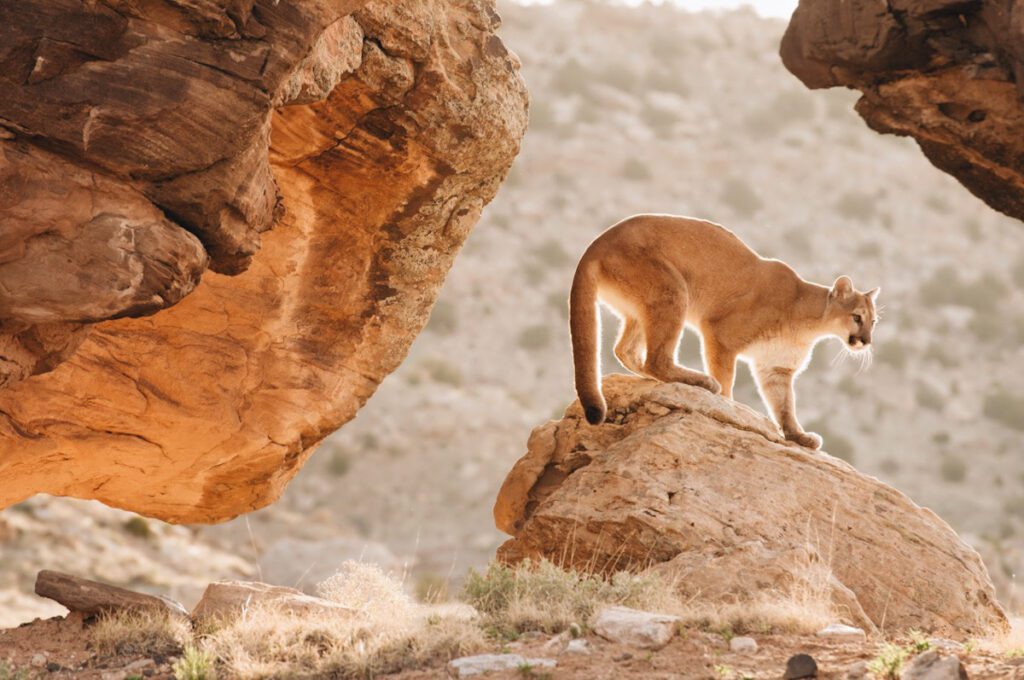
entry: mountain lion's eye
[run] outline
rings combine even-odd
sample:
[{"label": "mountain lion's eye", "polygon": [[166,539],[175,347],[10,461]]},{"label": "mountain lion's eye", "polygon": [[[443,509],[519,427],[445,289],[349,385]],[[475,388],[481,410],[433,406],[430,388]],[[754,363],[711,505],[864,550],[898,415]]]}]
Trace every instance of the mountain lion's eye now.
[{"label": "mountain lion's eye", "polygon": [[861,315],[857,314],[854,314],[853,317],[854,322],[859,325],[861,324],[863,320]]}]

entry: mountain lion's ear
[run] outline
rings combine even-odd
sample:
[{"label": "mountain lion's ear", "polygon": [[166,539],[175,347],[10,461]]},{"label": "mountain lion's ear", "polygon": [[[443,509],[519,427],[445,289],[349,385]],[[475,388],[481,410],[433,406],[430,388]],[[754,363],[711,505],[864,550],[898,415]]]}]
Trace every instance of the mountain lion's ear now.
[{"label": "mountain lion's ear", "polygon": [[880,287],[877,287],[865,293],[865,294],[873,303],[878,295],[880,291]]},{"label": "mountain lion's ear", "polygon": [[841,301],[846,300],[853,293],[853,287],[852,280],[847,276],[840,276],[835,282],[830,292],[830,298]]}]

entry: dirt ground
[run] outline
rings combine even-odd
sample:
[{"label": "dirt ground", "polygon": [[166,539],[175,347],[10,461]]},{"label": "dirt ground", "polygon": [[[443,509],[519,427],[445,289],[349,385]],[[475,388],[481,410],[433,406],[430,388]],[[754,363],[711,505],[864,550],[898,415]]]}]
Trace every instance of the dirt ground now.
[{"label": "dirt ground", "polygon": [[[801,652],[813,656],[819,665],[819,678],[840,680],[848,677],[849,668],[876,657],[883,643],[872,639],[864,643],[823,640],[812,636],[767,635],[754,636],[760,649],[753,655],[732,653],[722,635],[688,630],[661,650],[651,652],[609,643],[593,635],[587,636],[590,654],[559,653],[545,647],[551,636],[533,634],[528,640],[495,647],[491,652],[512,652],[527,657],[557,659],[556,669],[512,670],[487,674],[490,680],[520,679],[526,677],[573,680],[686,679],[729,680],[781,678],[788,658]],[[73,678],[77,680],[122,680],[128,678],[173,678],[172,665],[176,658],[152,658],[136,655],[100,658],[90,648],[87,629],[89,621],[74,613],[66,617],[40,620],[0,632],[0,663],[6,661],[6,676],[0,664],[0,678]],[[971,680],[1002,679],[1024,680],[1024,658],[1010,658],[977,645],[958,652]],[[409,671],[387,677],[397,680],[424,680],[450,677],[445,664]]]}]

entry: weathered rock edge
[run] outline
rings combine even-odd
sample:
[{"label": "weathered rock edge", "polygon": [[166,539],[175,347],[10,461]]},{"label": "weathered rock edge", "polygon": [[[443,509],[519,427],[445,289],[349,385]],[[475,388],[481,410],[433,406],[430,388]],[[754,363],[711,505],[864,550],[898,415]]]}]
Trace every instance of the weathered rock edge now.
[{"label": "weathered rock edge", "polygon": [[912,136],[933,165],[957,178],[965,187],[993,208],[1021,220],[1024,216],[1024,0],[893,0],[889,2],[847,2],[843,0],[800,0],[783,38],[780,53],[785,66],[809,88],[844,86],[858,89],[864,94],[855,107],[870,127],[878,132]]},{"label": "weathered rock edge", "polygon": [[[39,492],[87,498],[173,522],[217,522],[273,502],[322,438],[353,417],[382,379],[400,363],[423,324],[455,254],[510,167],[525,129],[527,96],[514,58],[495,34],[499,21],[491,3],[474,0],[418,0],[371,3],[344,17],[358,27],[358,67],[340,77],[325,101],[286,106],[273,115],[270,159],[286,212],[277,227],[263,234],[261,252],[245,273],[231,277],[208,272],[193,294],[155,316],[98,323],[71,358],[47,374],[33,376],[0,393],[0,508]],[[332,49],[344,44],[340,37],[311,53],[291,90],[300,102],[334,78]]]},{"label": "weathered rock edge", "polygon": [[840,460],[788,444],[770,420],[742,405],[693,387],[618,375],[605,377],[603,389],[610,406],[610,422],[589,427],[577,402],[568,408],[563,419],[534,429],[526,453],[509,472],[493,508],[497,527],[515,537],[499,547],[498,558],[510,562],[539,557],[578,568],[602,571],[656,569],[670,572],[687,596],[722,601],[744,601],[774,590],[781,593],[811,586],[825,572],[824,591],[846,618],[867,628],[895,631],[917,628],[960,638],[1004,631],[1009,625],[981,559],[943,520],[898,492]]}]

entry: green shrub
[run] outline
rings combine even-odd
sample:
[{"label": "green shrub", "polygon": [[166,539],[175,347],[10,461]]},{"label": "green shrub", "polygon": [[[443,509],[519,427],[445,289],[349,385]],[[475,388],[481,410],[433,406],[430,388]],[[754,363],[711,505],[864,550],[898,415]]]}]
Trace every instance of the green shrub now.
[{"label": "green shrub", "polygon": [[438,300],[431,311],[431,315],[426,326],[426,330],[443,336],[447,336],[453,334],[457,330],[458,324],[457,310],[455,305],[445,300]]},{"label": "green shrub", "polygon": [[869,194],[855,191],[851,191],[843,194],[836,202],[835,207],[837,212],[847,218],[860,222],[868,222],[874,219],[877,214],[875,202],[877,200]]},{"label": "green shrub", "polygon": [[907,346],[899,340],[895,340],[882,343],[875,352],[875,356],[878,361],[892,366],[899,370],[905,368],[910,352]]},{"label": "green shrub", "polygon": [[763,202],[749,183],[740,177],[729,177],[723,184],[721,195],[721,200],[738,215],[745,218],[751,218],[763,208]]},{"label": "green shrub", "polygon": [[572,263],[572,259],[558,240],[553,238],[549,238],[537,246],[531,249],[531,253],[540,263],[549,268],[556,269],[564,267]]},{"label": "green shrub", "polygon": [[543,349],[549,346],[552,338],[552,334],[551,330],[548,326],[541,324],[536,324],[523,329],[518,338],[518,344],[521,348],[532,351]]},{"label": "green shrub", "polygon": [[950,454],[943,457],[940,467],[940,474],[942,479],[947,482],[954,483],[961,483],[966,479],[967,473],[967,465],[962,459],[954,455]]},{"label": "green shrub", "polygon": [[999,390],[987,396],[984,401],[982,414],[991,419],[1015,430],[1024,431],[1024,397],[1010,393],[1001,387]]},{"label": "green shrub", "polygon": [[808,431],[818,433],[823,439],[823,450],[836,457],[846,461],[852,464],[855,459],[855,452],[853,444],[849,439],[831,430],[825,421],[819,419],[808,424],[804,427]]},{"label": "green shrub", "polygon": [[188,645],[184,648],[184,653],[174,665],[173,670],[175,680],[215,680],[216,676],[213,655],[192,645]]},{"label": "green shrub", "polygon": [[445,384],[455,387],[461,387],[463,383],[463,377],[458,367],[453,365],[442,359],[429,359],[423,361],[421,365],[433,381],[438,383]]},{"label": "green shrub", "polygon": [[328,470],[330,474],[336,477],[342,477],[346,475],[351,468],[351,458],[347,451],[340,449],[333,449],[328,460]]},{"label": "green shrub", "polygon": [[943,395],[926,383],[918,383],[916,391],[916,400],[918,405],[924,408],[936,411],[942,411],[945,406],[945,399]]},{"label": "green shrub", "polygon": [[138,538],[145,539],[149,539],[153,537],[153,532],[148,522],[145,518],[138,516],[133,516],[125,521],[122,526],[127,533]]},{"label": "green shrub", "polygon": [[623,165],[620,173],[623,178],[633,181],[639,181],[643,182],[653,180],[653,176],[647,164],[635,158],[629,158]]}]

